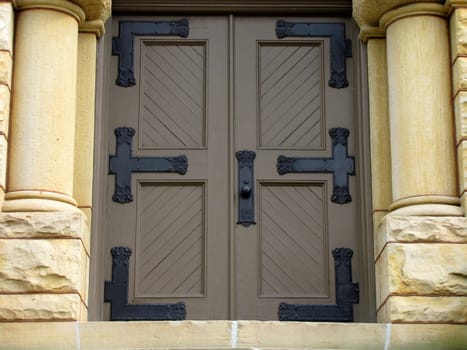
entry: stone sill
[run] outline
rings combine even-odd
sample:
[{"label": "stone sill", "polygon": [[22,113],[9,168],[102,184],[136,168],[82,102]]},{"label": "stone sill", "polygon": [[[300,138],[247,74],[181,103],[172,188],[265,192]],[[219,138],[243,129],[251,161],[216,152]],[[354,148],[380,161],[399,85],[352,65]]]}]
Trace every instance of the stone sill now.
[{"label": "stone sill", "polygon": [[374,350],[401,349],[467,349],[467,325],[431,324],[395,324],[331,323],[236,321],[192,321],[144,322],[31,322],[8,322],[0,323],[0,349],[7,349],[181,349],[370,349]]}]

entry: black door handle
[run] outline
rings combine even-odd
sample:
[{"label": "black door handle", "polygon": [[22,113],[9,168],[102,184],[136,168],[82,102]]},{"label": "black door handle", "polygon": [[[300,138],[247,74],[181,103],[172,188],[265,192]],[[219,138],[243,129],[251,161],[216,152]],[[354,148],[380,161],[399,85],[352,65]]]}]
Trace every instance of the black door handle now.
[{"label": "black door handle", "polygon": [[254,212],[254,160],[256,156],[255,152],[247,150],[244,150],[236,152],[236,157],[238,161],[238,221],[237,223],[247,227],[255,223]]}]

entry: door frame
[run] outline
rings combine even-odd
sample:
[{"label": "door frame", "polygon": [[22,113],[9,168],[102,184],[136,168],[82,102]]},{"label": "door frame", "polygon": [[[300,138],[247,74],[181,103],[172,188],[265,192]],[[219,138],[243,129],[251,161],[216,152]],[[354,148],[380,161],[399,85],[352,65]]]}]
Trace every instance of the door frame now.
[{"label": "door frame", "polygon": [[[366,300],[359,306],[354,318],[366,322],[376,322],[375,282],[373,244],[373,226],[371,214],[370,133],[369,124],[366,47],[358,38],[359,30],[357,25],[353,22],[352,31],[346,35],[352,40],[353,59],[356,63],[353,70],[353,80],[355,84],[354,104],[356,152],[360,157],[356,158],[357,186],[355,190],[359,205],[359,225],[358,229],[361,233],[360,251],[363,252],[362,261],[362,276],[360,280],[360,300]],[[106,87],[114,81],[115,75],[110,69],[109,59],[111,55],[112,35],[107,33],[99,41],[97,51],[95,138],[94,149],[93,216],[91,227],[91,256],[90,263],[88,316],[90,321],[103,320],[103,283],[111,277],[103,275],[100,266],[103,259],[111,257],[102,253],[104,223],[107,217],[105,201],[106,185],[108,174],[108,156],[107,147],[110,135],[108,129],[110,94]],[[159,15],[168,14],[172,15],[221,14],[225,16],[234,15],[270,15],[293,16],[334,17],[351,17],[352,3],[348,0],[296,0],[290,1],[258,0],[254,1],[244,0],[217,1],[213,0],[208,4],[204,2],[190,2],[188,9],[186,1],[178,0],[173,1],[151,0],[113,0],[113,13],[131,15]],[[112,18],[106,23],[106,32],[111,33]]]}]

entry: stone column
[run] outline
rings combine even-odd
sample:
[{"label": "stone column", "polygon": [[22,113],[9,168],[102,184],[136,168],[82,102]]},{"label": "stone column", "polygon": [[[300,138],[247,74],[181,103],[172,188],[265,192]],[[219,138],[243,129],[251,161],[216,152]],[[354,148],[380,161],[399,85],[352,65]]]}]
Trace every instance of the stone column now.
[{"label": "stone column", "polygon": [[[382,72],[386,55],[390,135],[390,149],[380,148],[379,154],[372,153],[372,163],[378,164],[391,160],[390,174],[392,189],[392,202],[389,207],[389,212],[375,229],[375,266],[377,318],[379,322],[410,323],[467,323],[465,308],[467,304],[467,281],[464,277],[467,235],[467,223],[460,205],[457,181],[451,79],[449,37],[447,21],[448,8],[442,5],[420,1],[392,0],[377,2],[369,0],[355,0],[354,5],[354,16],[359,24],[364,38],[367,27],[373,27],[386,34],[386,45],[373,39],[368,39],[368,64],[370,84],[384,86],[384,78],[375,79],[378,75],[375,69]],[[376,194],[376,200],[384,198],[384,202],[388,203],[389,196],[381,196],[389,184],[378,184],[382,178],[380,169],[373,174],[373,190]],[[371,120],[375,118],[373,105],[383,106],[381,95],[369,91]],[[372,130],[371,138],[381,137],[380,133]],[[372,140],[372,147],[378,144],[379,140]]]},{"label": "stone column", "polygon": [[452,114],[449,56],[449,44],[448,27],[443,6],[435,4],[413,4],[390,11],[382,17],[381,22],[387,33],[388,80],[391,136],[393,202],[391,206],[392,211],[398,209],[398,214],[421,215],[459,215],[459,199],[457,194]]},{"label": "stone column", "polygon": [[[77,207],[76,196],[84,206],[90,207],[92,176],[92,151],[94,107],[94,81],[96,33],[102,34],[103,24],[110,11],[110,2],[102,0],[77,0],[73,2],[62,0],[15,0],[16,26],[13,85],[12,114],[10,124],[10,141],[7,184],[7,192],[0,219],[0,321],[48,321],[86,320],[89,271],[89,227],[85,216]],[[75,135],[85,138],[78,151],[75,147]],[[80,26],[84,34],[78,34]]]},{"label": "stone column", "polygon": [[85,14],[81,8],[67,1],[17,1],[15,52],[14,92],[12,102],[12,117],[10,125],[10,157],[8,167],[8,183],[3,212],[34,211],[63,211],[76,210],[76,201],[73,197],[73,177],[76,94],[78,24],[84,20]]}]

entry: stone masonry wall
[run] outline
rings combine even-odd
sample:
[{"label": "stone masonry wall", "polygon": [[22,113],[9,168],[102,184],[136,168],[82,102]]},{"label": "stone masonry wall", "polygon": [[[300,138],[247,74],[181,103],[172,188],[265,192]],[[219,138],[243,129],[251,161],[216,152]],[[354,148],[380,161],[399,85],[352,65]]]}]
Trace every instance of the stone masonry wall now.
[{"label": "stone masonry wall", "polygon": [[4,199],[6,176],[7,153],[8,139],[8,130],[10,111],[10,103],[13,63],[13,42],[14,20],[14,13],[11,1],[0,1],[0,207]]},{"label": "stone masonry wall", "polygon": [[467,7],[460,7],[454,9],[450,19],[451,45],[451,58],[453,74],[453,86],[454,106],[456,129],[456,142],[458,159],[459,181],[459,193],[464,211],[467,214]]}]

